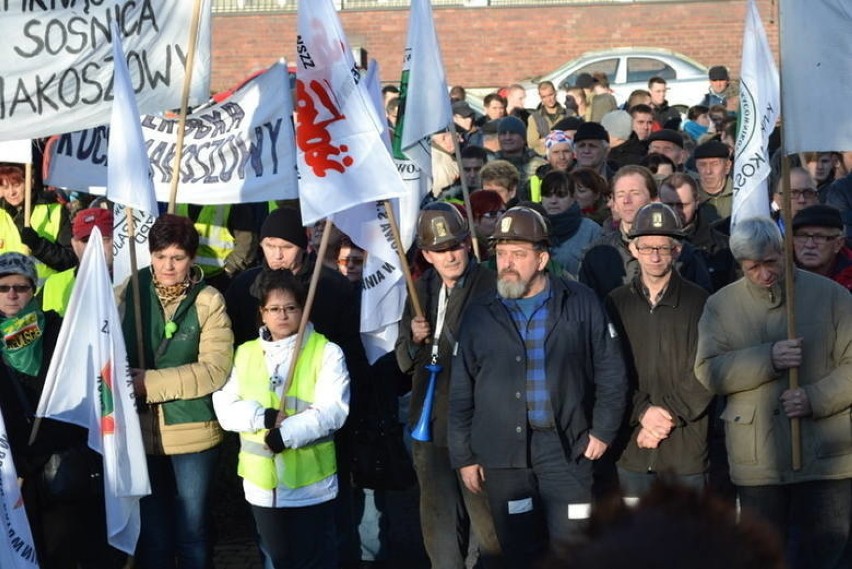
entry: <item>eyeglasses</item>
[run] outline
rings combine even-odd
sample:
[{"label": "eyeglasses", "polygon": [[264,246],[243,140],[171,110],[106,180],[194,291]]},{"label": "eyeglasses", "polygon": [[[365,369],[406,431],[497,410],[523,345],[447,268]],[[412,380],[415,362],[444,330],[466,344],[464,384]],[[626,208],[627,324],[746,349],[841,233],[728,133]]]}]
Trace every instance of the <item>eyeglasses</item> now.
[{"label": "eyeglasses", "polygon": [[833,241],[840,237],[840,234],[827,235],[819,234],[814,234],[800,233],[793,236],[795,242],[802,245],[807,244],[808,240],[813,240],[814,243],[818,245],[823,245]]},{"label": "eyeglasses", "polygon": [[496,218],[505,213],[505,210],[498,210],[496,211],[492,211],[484,212],[481,217],[488,219],[491,219]]},{"label": "eyeglasses", "polygon": [[676,248],[672,246],[650,246],[646,245],[638,246],[637,244],[636,248],[638,252],[642,255],[649,256],[653,253],[656,253],[662,257],[671,256],[673,251]]},{"label": "eyeglasses", "polygon": [[809,188],[805,188],[801,189],[791,189],[790,194],[793,199],[809,198],[813,198],[817,197],[818,193],[817,189]]},{"label": "eyeglasses", "polygon": [[0,285],[0,293],[7,293],[11,291],[9,290],[14,290],[14,292],[20,294],[28,292],[32,290],[32,286],[28,284],[16,284],[14,285]]},{"label": "eyeglasses", "polygon": [[299,306],[293,305],[282,306],[272,305],[274,306],[262,307],[262,312],[279,316],[286,313],[289,316],[294,315],[302,310]]},{"label": "eyeglasses", "polygon": [[345,267],[351,265],[358,267],[363,266],[365,262],[363,258],[357,257],[346,257],[344,258],[338,258],[337,261],[338,266]]}]

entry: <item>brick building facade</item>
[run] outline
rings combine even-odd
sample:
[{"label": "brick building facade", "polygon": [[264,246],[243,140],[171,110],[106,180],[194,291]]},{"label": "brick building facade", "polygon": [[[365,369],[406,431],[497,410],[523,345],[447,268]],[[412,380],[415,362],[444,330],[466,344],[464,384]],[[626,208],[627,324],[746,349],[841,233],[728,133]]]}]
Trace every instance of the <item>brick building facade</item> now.
[{"label": "brick building facade", "polygon": [[[550,6],[434,8],[434,16],[449,83],[475,87],[503,85],[547,72],[587,51],[624,46],[662,47],[683,53],[708,66],[719,64],[727,65],[735,78],[739,71],[746,0],[686,0],[679,2],[652,2]],[[213,88],[218,90],[230,87],[253,71],[260,69],[283,57],[292,60],[295,54],[296,13],[292,11],[255,14],[217,14],[213,20]],[[399,78],[408,18],[408,9],[379,10],[343,10],[339,15],[351,45],[362,47],[380,63],[382,79],[391,82]],[[757,1],[773,49],[777,55],[778,41],[777,3],[773,0]]]}]

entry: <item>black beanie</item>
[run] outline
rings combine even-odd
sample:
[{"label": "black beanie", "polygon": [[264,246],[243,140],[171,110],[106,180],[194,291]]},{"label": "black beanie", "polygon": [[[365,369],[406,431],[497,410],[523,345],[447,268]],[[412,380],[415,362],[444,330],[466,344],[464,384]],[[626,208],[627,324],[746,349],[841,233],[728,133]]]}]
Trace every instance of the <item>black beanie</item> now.
[{"label": "black beanie", "polygon": [[793,231],[797,230],[801,227],[810,226],[825,227],[834,228],[842,230],[844,227],[840,211],[836,208],[832,206],[824,204],[817,204],[805,208],[796,213],[792,221]]},{"label": "black beanie", "polygon": [[306,230],[302,223],[300,212],[294,208],[286,207],[282,207],[270,213],[266,218],[261,228],[259,238],[262,241],[265,237],[270,237],[283,239],[305,250],[308,243]]}]

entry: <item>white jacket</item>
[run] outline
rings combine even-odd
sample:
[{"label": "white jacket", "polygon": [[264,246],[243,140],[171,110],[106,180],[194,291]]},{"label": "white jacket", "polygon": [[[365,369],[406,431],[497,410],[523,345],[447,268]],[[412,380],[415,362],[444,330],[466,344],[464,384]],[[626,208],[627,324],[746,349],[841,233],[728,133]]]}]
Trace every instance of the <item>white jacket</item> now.
[{"label": "white jacket", "polygon": [[[300,448],[332,434],[342,427],[348,415],[349,407],[349,376],[342,351],[338,345],[328,341],[324,349],[323,361],[316,384],[313,404],[303,412],[287,417],[279,427],[283,441],[288,448]],[[264,417],[265,409],[258,401],[241,399],[239,395],[239,371],[235,366],[228,380],[222,389],[213,394],[213,404],[221,427],[227,431],[238,432],[256,432],[264,429]],[[279,475],[279,486],[274,490],[265,490],[246,480],[243,481],[246,500],[253,505],[276,508],[309,506],[328,501],[336,497],[338,489],[336,473],[307,487],[291,488],[285,485]],[[281,399],[284,380],[289,368],[296,335],[277,341],[269,341],[265,327],[260,329],[260,341],[263,349],[270,380],[276,384],[276,393]],[[280,471],[283,467],[282,455],[276,455],[276,466]],[[310,324],[305,331],[305,340],[314,329]]]}]

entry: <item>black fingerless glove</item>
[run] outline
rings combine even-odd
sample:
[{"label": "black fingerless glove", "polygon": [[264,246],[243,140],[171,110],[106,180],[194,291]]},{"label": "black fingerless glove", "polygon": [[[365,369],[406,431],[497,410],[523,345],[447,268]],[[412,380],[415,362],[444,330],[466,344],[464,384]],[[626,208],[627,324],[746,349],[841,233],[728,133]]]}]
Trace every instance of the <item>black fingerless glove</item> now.
[{"label": "black fingerless glove", "polygon": [[277,425],[275,425],[279,411],[273,408],[266,408],[264,414],[264,429],[272,429]]},{"label": "black fingerless glove", "polygon": [[286,447],[281,435],[280,429],[276,428],[269,431],[266,435],[264,440],[266,444],[273,453],[277,454],[283,451]]}]

